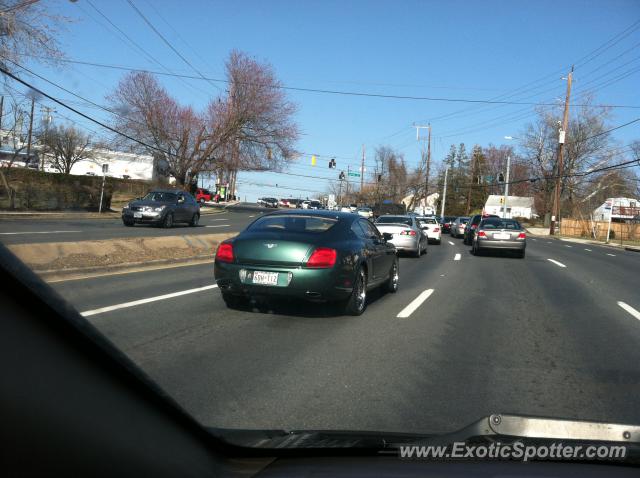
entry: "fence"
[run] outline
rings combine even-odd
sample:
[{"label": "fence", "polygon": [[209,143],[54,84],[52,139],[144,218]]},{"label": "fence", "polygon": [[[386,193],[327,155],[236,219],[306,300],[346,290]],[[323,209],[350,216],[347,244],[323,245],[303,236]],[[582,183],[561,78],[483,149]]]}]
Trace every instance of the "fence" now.
[{"label": "fence", "polygon": [[[587,238],[595,240],[606,241],[609,224],[607,221],[599,221],[568,219],[562,219],[560,226],[560,234],[564,236]],[[640,243],[640,224],[636,222],[630,222],[624,223],[616,222],[612,222],[609,240],[622,243]]]}]

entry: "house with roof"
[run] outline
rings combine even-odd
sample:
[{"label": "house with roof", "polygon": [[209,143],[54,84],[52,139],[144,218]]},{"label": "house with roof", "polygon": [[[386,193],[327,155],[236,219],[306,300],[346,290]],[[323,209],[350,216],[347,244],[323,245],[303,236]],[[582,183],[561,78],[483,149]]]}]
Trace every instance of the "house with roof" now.
[{"label": "house with roof", "polygon": [[593,221],[607,221],[611,218],[611,222],[626,222],[632,220],[640,219],[640,199],[620,197],[616,198],[607,198],[604,203],[593,211]]},{"label": "house with roof", "polygon": [[533,217],[537,216],[534,205],[534,197],[507,196],[506,213],[506,217],[504,211],[504,195],[490,195],[487,200],[484,207],[484,214],[494,214],[502,217],[513,218],[520,217],[530,219]]}]

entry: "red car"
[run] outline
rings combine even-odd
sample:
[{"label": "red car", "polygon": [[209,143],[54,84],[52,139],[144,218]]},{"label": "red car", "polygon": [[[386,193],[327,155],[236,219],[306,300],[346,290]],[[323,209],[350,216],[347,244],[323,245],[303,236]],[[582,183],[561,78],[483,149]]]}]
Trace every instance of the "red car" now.
[{"label": "red car", "polygon": [[205,201],[212,201],[213,199],[214,193],[206,189],[200,188],[196,190],[195,195],[196,200],[201,204],[204,204]]}]

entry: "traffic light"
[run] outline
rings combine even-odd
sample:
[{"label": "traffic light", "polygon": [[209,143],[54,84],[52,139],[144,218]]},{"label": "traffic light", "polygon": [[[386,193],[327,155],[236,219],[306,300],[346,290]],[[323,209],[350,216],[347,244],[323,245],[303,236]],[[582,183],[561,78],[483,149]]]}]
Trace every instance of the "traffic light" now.
[{"label": "traffic light", "polygon": [[499,173],[498,178],[498,182],[504,182],[504,177],[503,173]]},{"label": "traffic light", "polygon": [[500,197],[500,201],[499,199],[500,204],[504,204],[504,197]]},{"label": "traffic light", "polygon": [[336,163],[335,158],[332,158],[329,162],[329,168],[334,169],[336,168]]},{"label": "traffic light", "polygon": [[339,180],[343,180],[345,179],[345,175],[344,171],[341,171],[339,176]]}]

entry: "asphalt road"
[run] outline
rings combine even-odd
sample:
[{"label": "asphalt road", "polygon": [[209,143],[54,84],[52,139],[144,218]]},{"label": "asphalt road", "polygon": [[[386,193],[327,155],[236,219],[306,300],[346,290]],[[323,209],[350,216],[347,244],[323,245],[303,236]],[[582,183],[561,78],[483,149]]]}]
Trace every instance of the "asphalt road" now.
[{"label": "asphalt road", "polygon": [[72,242],[80,240],[95,240],[131,237],[168,236],[184,234],[209,234],[221,232],[237,232],[244,228],[249,220],[263,212],[227,209],[223,211],[210,214],[202,214],[199,226],[194,228],[185,225],[179,224],[170,229],[166,229],[145,225],[137,225],[133,227],[125,227],[120,218],[98,219],[85,219],[69,217],[57,218],[35,218],[31,219],[21,218],[0,218],[0,241],[6,244],[54,242]]},{"label": "asphalt road", "polygon": [[[479,418],[497,412],[640,423],[640,295],[639,290],[640,254],[543,238],[529,239],[526,260],[505,256],[473,257],[461,241],[444,235],[442,245],[430,245],[427,256],[401,259],[400,289],[397,294],[372,294],[366,313],[360,317],[343,316],[331,307],[293,303],[275,304],[271,310],[235,311],[226,308],[214,283],[211,264],[188,266],[54,283],[55,288],[204,425],[220,427],[304,429],[341,429],[422,432],[443,432],[459,428]],[[416,309],[414,300],[427,297]]]}]

